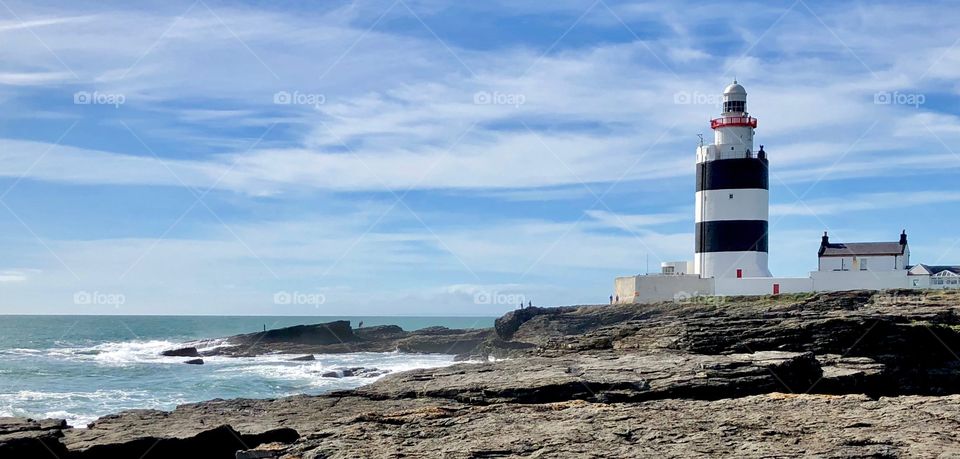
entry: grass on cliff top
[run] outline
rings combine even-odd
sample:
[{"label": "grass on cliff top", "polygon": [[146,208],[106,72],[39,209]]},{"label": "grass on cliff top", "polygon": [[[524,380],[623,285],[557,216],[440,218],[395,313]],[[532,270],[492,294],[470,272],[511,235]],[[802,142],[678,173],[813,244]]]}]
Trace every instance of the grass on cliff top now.
[{"label": "grass on cliff top", "polygon": [[700,296],[647,304],[633,303],[610,305],[585,305],[577,307],[566,314],[587,315],[602,313],[612,320],[616,316],[633,317],[668,315],[681,315],[720,311],[732,314],[759,314],[793,309],[799,305],[809,303],[814,304],[819,303],[819,308],[827,307],[834,301],[847,303],[851,300],[858,302],[860,307],[875,305],[888,306],[960,306],[960,290],[905,290],[873,291],[812,292],[771,295],[741,296]]}]

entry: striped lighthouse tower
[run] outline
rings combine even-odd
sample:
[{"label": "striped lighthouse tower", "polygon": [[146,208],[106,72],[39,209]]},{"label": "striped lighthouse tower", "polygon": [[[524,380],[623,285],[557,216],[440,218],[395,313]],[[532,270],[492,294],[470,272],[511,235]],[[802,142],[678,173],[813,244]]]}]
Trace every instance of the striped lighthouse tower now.
[{"label": "striped lighthouse tower", "polygon": [[696,243],[694,271],[704,278],[769,277],[768,262],[768,243],[769,187],[768,162],[762,144],[758,152],[753,149],[754,130],[758,121],[747,113],[745,88],[735,81],[724,89],[722,116],[710,121],[714,134],[714,145],[699,145],[697,150],[696,197]]}]

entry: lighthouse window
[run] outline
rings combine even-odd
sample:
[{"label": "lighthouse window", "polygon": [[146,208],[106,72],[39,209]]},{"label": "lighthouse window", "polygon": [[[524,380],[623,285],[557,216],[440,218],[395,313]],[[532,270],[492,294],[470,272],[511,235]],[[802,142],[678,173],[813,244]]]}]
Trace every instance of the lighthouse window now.
[{"label": "lighthouse window", "polygon": [[724,103],[724,112],[744,112],[745,106],[745,101],[728,101]]},{"label": "lighthouse window", "polygon": [[734,198],[734,194],[730,193],[732,194],[729,194],[729,199],[733,199]]}]

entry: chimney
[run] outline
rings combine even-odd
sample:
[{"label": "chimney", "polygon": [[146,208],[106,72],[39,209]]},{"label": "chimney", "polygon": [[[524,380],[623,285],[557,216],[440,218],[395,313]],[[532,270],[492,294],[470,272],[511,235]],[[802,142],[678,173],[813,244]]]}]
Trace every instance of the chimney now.
[{"label": "chimney", "polygon": [[822,237],[821,241],[821,245],[819,251],[819,255],[821,255],[822,256],[825,251],[825,250],[829,244],[829,237],[827,232],[825,231]]},{"label": "chimney", "polygon": [[906,245],[907,243],[907,236],[905,230],[903,230],[900,236],[899,243],[901,245]]}]

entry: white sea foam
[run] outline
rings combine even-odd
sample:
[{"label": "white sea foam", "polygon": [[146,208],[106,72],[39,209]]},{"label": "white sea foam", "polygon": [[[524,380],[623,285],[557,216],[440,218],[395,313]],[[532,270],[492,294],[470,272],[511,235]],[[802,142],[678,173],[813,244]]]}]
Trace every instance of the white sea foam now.
[{"label": "white sea foam", "polygon": [[171,341],[161,340],[109,342],[87,347],[67,347],[55,348],[47,350],[47,355],[56,358],[91,361],[106,364],[120,365],[138,363],[148,363],[179,362],[179,358],[171,358],[160,355],[162,351],[180,346],[180,344]]},{"label": "white sea foam", "polygon": [[186,403],[184,398],[172,399],[162,399],[148,391],[108,390],[65,392],[22,390],[14,393],[0,393],[0,412],[0,416],[15,416],[37,418],[51,418],[66,419],[71,426],[83,428],[90,422],[103,415],[133,408],[170,408],[172,404]]},{"label": "white sea foam", "polygon": [[[336,378],[322,377],[324,373],[350,367],[374,368],[394,373],[412,369],[439,367],[454,364],[453,356],[395,353],[315,354],[315,361],[293,361],[294,355],[272,354],[250,357],[204,356],[204,366],[183,365],[185,358],[160,356],[162,351],[187,345],[195,346],[202,352],[226,345],[222,339],[185,343],[168,340],[137,340],[83,346],[65,342],[48,349],[8,349],[0,351],[0,360],[9,359],[17,365],[3,368],[0,373],[10,370],[14,372],[5,389],[0,389],[0,416],[13,416],[65,418],[74,427],[82,427],[100,416],[128,409],[149,408],[169,410],[179,404],[215,398],[254,397],[273,397],[303,393],[317,394],[335,390],[355,388],[374,381],[380,377],[366,378],[357,376]],[[4,376],[0,376],[0,388],[4,385]]]},{"label": "white sea foam", "polygon": [[13,356],[24,355],[36,355],[42,353],[43,351],[37,349],[17,348],[12,348],[8,349],[4,349],[0,350],[0,355],[9,355]]},{"label": "white sea foam", "polygon": [[232,379],[242,375],[283,381],[304,387],[327,389],[339,389],[354,388],[380,378],[355,376],[338,378],[322,377],[324,373],[352,367],[374,368],[392,373],[419,368],[430,368],[446,366],[454,363],[453,356],[392,353],[349,353],[347,354],[317,354],[314,361],[291,361],[293,356],[285,354],[274,354],[245,358],[224,358],[220,361],[223,365],[215,370],[215,379]]}]

